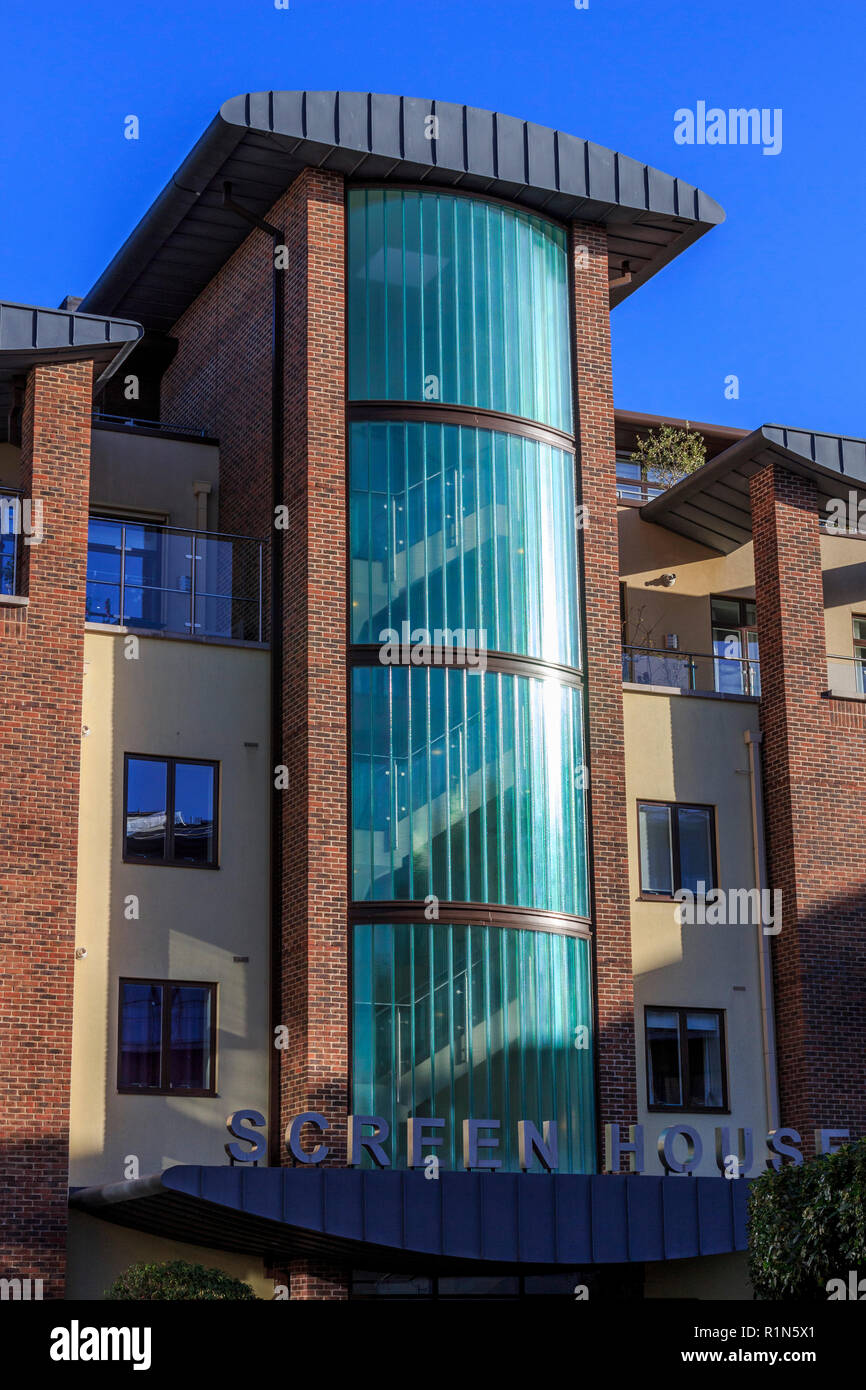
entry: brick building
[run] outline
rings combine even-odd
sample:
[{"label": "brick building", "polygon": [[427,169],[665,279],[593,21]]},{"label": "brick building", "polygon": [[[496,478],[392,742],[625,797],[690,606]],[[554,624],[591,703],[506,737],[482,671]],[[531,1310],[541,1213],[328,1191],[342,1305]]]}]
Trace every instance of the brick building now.
[{"label": "brick building", "polygon": [[[567,1294],[582,1282],[596,1297],[750,1296],[744,1271],[746,1178],[793,1150],[809,1154],[863,1134],[864,912],[859,870],[866,652],[866,575],[855,518],[866,462],[865,442],[766,424],[751,433],[615,409],[608,313],[724,216],[700,190],[582,139],[469,107],[364,93],[256,93],[229,100],[83,302],[53,311],[0,303],[4,811],[9,825],[3,876],[3,1277],[43,1282],[46,1297],[96,1297],[133,1260],[190,1257],[243,1276],[266,1298]],[[670,488],[631,459],[640,439],[663,423],[699,431],[708,462]]]}]

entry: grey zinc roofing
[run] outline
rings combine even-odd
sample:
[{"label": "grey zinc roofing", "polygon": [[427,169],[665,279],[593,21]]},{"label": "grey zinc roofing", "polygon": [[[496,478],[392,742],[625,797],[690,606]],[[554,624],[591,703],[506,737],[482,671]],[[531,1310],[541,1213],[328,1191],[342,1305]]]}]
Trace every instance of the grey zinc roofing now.
[{"label": "grey zinc roofing", "polygon": [[846,497],[850,488],[866,496],[866,440],[766,424],[721,453],[696,472],[640,508],[642,517],[727,554],[752,539],[752,525],[749,484],[751,476],[769,463],[780,463],[788,470],[809,477],[816,483],[819,509],[833,498]]},{"label": "grey zinc roofing", "polygon": [[123,319],[64,309],[57,309],[0,301],[0,440],[6,438],[9,412],[13,404],[15,380],[32,366],[44,362],[64,362],[92,359],[103,368],[96,385],[107,379],[139,341],[145,332],[140,324]]},{"label": "grey zinc roofing", "polygon": [[[130,315],[155,331],[167,331],[248,233],[249,226],[222,205],[224,181],[232,184],[233,197],[263,216],[301,169],[310,165],[339,171],[351,179],[450,187],[505,198],[562,220],[577,217],[609,226],[611,279],[619,278],[627,265],[632,279],[611,290],[611,304],[623,299],[693,241],[725,218],[720,206],[695,187],[633,159],[577,137],[505,115],[459,104],[373,93],[295,91],[250,93],[227,100],[181,166],[83,301],[84,310]],[[428,116],[438,117],[438,139],[425,138],[425,123]]]}]

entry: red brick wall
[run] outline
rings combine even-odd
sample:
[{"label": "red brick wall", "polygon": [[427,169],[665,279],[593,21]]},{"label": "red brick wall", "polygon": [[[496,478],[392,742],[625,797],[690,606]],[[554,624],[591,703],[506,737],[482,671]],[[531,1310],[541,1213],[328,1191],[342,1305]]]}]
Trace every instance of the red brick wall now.
[{"label": "red brick wall", "polygon": [[826,699],[827,679],[818,505],[814,483],[773,464],[754,476],[751,485],[761,677],[766,829],[770,886],[782,890],[782,931],[773,941],[781,1124],[796,1127],[810,1148],[813,1128],[850,1128],[853,1137],[866,1132],[866,1096],[862,1082],[866,1033],[866,831],[861,792],[866,778],[866,719],[860,705]]},{"label": "red brick wall", "polygon": [[273,242],[269,234],[254,229],[180,318],[172,331],[181,346],[162,379],[159,415],[168,423],[206,431],[220,440],[219,530],[232,534],[266,536],[270,533],[271,453],[271,371]]},{"label": "red brick wall", "polygon": [[[349,1088],[347,667],[344,192],[342,176],[312,169],[304,171],[268,212],[265,219],[284,232],[289,255],[285,278],[284,484],[278,501],[288,508],[289,527],[275,541],[282,558],[283,645],[282,662],[283,741],[271,760],[288,768],[288,789],[281,792],[277,812],[282,888],[282,934],[280,942],[279,1021],[289,1028],[288,1047],[279,1052],[280,1113],[269,1118],[282,1131],[289,1118],[303,1111],[320,1111],[332,1120],[329,1163],[344,1161]],[[273,242],[267,234],[254,230],[173,328],[180,348],[163,381],[161,414],[180,424],[208,424],[220,442],[220,527],[227,531],[268,535],[271,530],[271,374]],[[288,1273],[293,1297],[319,1297],[309,1273]],[[338,1274],[327,1283],[331,1299],[344,1287]]]},{"label": "red brick wall", "polygon": [[26,620],[4,621],[0,657],[0,869],[3,907],[0,940],[0,1277],[42,1278],[44,1298],[63,1297],[67,1214],[70,1067],[71,1053],[87,527],[89,487],[92,362],[33,368],[28,376],[23,426],[22,481],[27,496],[44,501],[44,538],[40,545],[23,546],[22,591],[30,596]]},{"label": "red brick wall", "polygon": [[581,498],[589,513],[582,534],[582,563],[587,653],[585,657],[590,777],[591,857],[598,1018],[599,1126],[608,1121],[626,1125],[637,1121],[633,978],[631,951],[621,654],[615,446],[609,314],[607,236],[605,229],[591,224],[572,223],[572,243],[576,420]]},{"label": "red brick wall", "polygon": [[[348,894],[347,633],[345,375],[345,209],[342,177],[309,169],[295,181],[275,215],[286,228],[289,259],[286,312],[286,433],[284,502],[290,518],[283,573],[284,643],[284,745],[280,760],[288,764],[290,787],[283,820],[282,863],[284,904],[282,998],[291,1045],[282,1055],[281,1096],[283,1121],[304,1110],[319,1111],[342,1123],[349,1101]],[[345,1125],[330,1135],[331,1161],[345,1161]]]}]

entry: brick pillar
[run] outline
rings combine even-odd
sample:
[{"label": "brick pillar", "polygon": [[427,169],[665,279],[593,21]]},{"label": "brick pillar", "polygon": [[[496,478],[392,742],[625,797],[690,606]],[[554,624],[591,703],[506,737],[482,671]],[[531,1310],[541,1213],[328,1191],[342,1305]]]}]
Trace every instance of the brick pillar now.
[{"label": "brick pillar", "polygon": [[866,1045],[866,898],[863,886],[866,832],[862,801],[866,770],[866,722],[860,705],[826,698],[827,674],[818,505],[815,484],[775,463],[753,476],[750,483],[761,676],[761,722],[763,731],[766,832],[770,886],[782,891],[782,930],[772,943],[781,1122],[799,1130],[809,1151],[815,1127],[850,1128],[853,1137],[866,1130],[866,1100],[862,1084],[862,1061]]},{"label": "brick pillar", "polygon": [[14,637],[7,631],[0,639],[0,826],[0,869],[3,906],[0,937],[0,1278],[42,1278],[44,1298],[63,1298],[67,1215],[69,1119],[87,527],[89,493],[92,362],[32,368],[28,376],[23,423],[22,478],[25,496],[43,501],[44,536],[40,544],[22,545],[22,588],[30,603]]},{"label": "brick pillar", "polygon": [[633,978],[631,949],[623,713],[615,446],[609,314],[607,237],[604,227],[573,222],[572,239],[576,421],[581,502],[588,508],[588,519],[581,533],[586,645],[585,659],[590,787],[590,849],[597,999],[598,1121],[627,1125],[637,1121]]},{"label": "brick pillar", "polygon": [[[330,1162],[345,1163],[345,1124],[349,1099],[348,878],[349,874],[346,645],[347,591],[345,388],[345,214],[342,176],[308,169],[291,186],[280,212],[286,231],[289,263],[286,302],[286,412],[284,498],[290,520],[283,561],[283,747],[277,759],[289,767],[289,784],[283,814],[282,857],[283,928],[281,950],[283,1020],[289,1029],[289,1046],[281,1055],[281,1124],[302,1111],[321,1112],[330,1118]],[[316,1283],[304,1278],[297,1287],[312,1289]]]}]

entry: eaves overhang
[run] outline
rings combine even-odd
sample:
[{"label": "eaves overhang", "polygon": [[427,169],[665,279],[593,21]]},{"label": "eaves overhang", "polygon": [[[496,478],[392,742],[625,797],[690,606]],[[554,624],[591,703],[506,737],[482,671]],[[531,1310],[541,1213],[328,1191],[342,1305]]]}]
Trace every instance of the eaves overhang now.
[{"label": "eaves overhang", "polygon": [[722,452],[695,472],[640,508],[641,519],[661,525],[724,554],[730,553],[752,539],[752,520],[749,484],[753,474],[776,462],[790,471],[810,478],[816,485],[818,509],[823,510],[832,499],[846,498],[849,490],[866,497],[866,440],[765,424]]},{"label": "eaves overhang", "polygon": [[144,331],[139,323],[120,318],[64,309],[57,309],[0,301],[0,441],[7,439],[9,414],[14,403],[16,384],[22,382],[31,367],[42,364],[60,364],[82,360],[93,360],[97,365],[93,389],[102,386],[142,338]]},{"label": "eaves overhang", "polygon": [[499,197],[563,221],[574,218],[604,224],[609,230],[609,257],[612,305],[618,303],[725,216],[720,206],[697,188],[638,161],[588,141],[517,118],[454,103],[374,93],[293,91],[248,93],[226,101],[201,138],[83,301],[84,310],[129,315],[156,332],[168,330],[249,233],[249,225],[223,205],[224,184],[231,184],[233,197],[262,217],[304,167],[330,168],[353,180],[452,188]]},{"label": "eaves overhang", "polygon": [[270,1258],[310,1255],[369,1266],[371,1259],[383,1260],[385,1268],[431,1265],[543,1266],[650,1261],[726,1253],[745,1249],[748,1181],[699,1176],[675,1179],[666,1176],[473,1173],[442,1171],[435,1182],[417,1171],[223,1166],[175,1166],[155,1176],[72,1191],[69,1205],[93,1216],[171,1239]]}]

